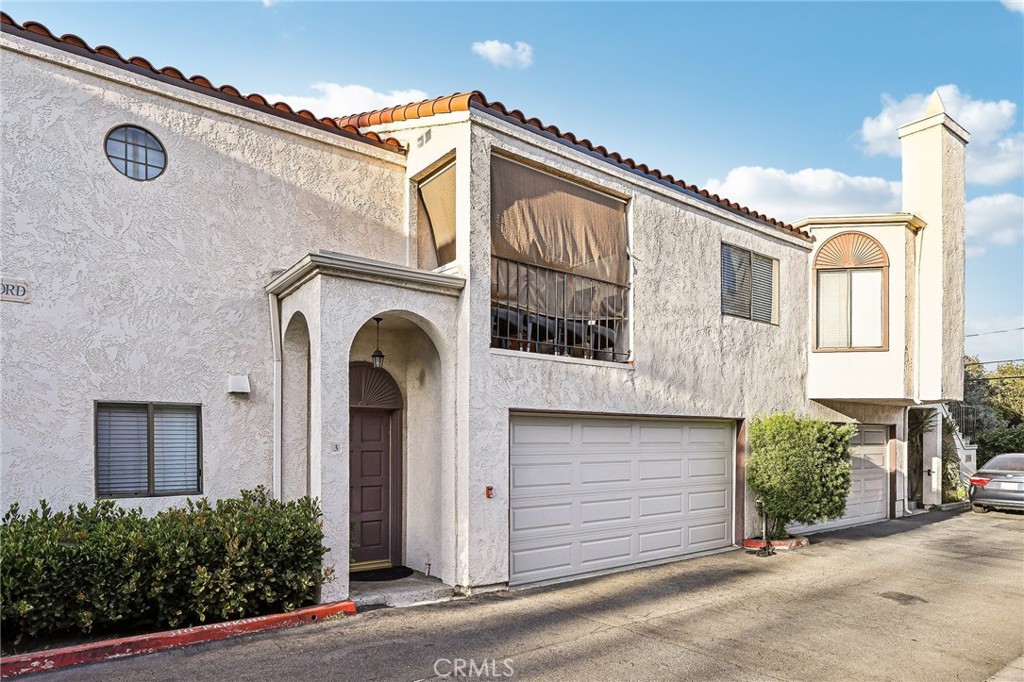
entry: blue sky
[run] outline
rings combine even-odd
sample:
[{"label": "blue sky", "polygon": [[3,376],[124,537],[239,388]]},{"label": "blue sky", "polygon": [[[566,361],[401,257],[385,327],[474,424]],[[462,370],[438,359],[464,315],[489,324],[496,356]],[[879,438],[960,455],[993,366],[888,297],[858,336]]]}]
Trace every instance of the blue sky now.
[{"label": "blue sky", "polygon": [[[930,91],[939,87],[948,109],[973,135],[968,162],[967,334],[1024,326],[1024,9],[1018,0],[965,2],[633,3],[308,3],[255,1],[224,3],[75,3],[3,2],[3,9],[19,21],[38,20],[56,33],[75,33],[94,46],[101,44],[225,84],[279,98],[322,115],[338,115],[471,89],[619,152],[781,219],[794,220],[812,213],[879,212],[899,209],[900,160],[894,127],[918,116]],[[968,338],[968,349],[988,361],[1024,357],[1024,331]]]}]

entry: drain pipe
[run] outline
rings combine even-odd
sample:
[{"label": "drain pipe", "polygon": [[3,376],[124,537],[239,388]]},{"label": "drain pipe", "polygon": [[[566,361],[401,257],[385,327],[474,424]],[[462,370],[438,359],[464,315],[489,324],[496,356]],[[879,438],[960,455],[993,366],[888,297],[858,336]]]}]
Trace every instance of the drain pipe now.
[{"label": "drain pipe", "polygon": [[904,460],[904,486],[903,507],[905,516],[909,516],[913,515],[913,511],[909,507],[909,500],[907,494],[907,480],[909,477],[909,415],[910,407],[905,407],[903,413]]},{"label": "drain pipe", "polygon": [[273,368],[273,494],[275,499],[282,500],[282,374],[282,351],[280,302],[276,294],[269,294],[268,299],[270,310],[271,327],[274,363]]}]

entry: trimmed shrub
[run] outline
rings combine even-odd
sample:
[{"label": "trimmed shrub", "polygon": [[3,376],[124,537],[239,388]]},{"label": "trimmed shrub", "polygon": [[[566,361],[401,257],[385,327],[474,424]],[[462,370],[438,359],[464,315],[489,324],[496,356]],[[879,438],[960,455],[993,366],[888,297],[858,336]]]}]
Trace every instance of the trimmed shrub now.
[{"label": "trimmed shrub", "polygon": [[121,509],[112,500],[70,507],[66,512],[53,512],[45,503],[25,514],[15,503],[5,515],[0,530],[0,616],[5,640],[137,625],[176,627],[291,610],[314,601],[318,589],[330,575],[322,568],[323,539],[318,502],[305,498],[285,503],[273,499],[261,488],[211,504],[204,498],[145,518],[140,509]]},{"label": "trimmed shrub", "polygon": [[750,453],[747,460],[747,482],[762,501],[764,512],[768,518],[769,538],[778,539],[788,537],[784,527],[791,522],[810,523],[841,517],[844,513],[851,484],[851,471],[849,443],[855,429],[853,424],[837,425],[817,419],[800,418],[792,413],[779,413],[768,416],[759,416],[754,419],[749,434]]},{"label": "trimmed shrub", "polygon": [[977,454],[977,468],[981,468],[990,460],[997,455],[1012,452],[1024,452],[1024,424],[1019,424],[1015,426],[1005,426],[989,429],[978,434],[975,439],[978,445]]}]

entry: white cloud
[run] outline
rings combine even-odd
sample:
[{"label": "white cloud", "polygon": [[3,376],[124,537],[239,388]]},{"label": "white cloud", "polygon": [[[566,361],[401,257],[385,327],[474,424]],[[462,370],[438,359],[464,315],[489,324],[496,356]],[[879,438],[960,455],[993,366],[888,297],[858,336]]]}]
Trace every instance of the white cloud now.
[{"label": "white cloud", "polygon": [[[949,115],[966,128],[971,135],[971,141],[967,148],[967,172],[969,181],[990,185],[997,185],[1024,174],[1024,132],[1010,130],[1015,126],[1017,104],[1007,100],[977,100],[959,90],[956,85],[948,84],[937,88]],[[865,152],[870,156],[882,154],[894,157],[900,156],[900,144],[896,132],[898,127],[922,117],[931,93],[914,93],[899,101],[884,93],[882,97],[883,107],[877,116],[864,118],[860,133]]]},{"label": "white cloud", "polygon": [[270,94],[265,97],[272,103],[283,101],[289,104],[294,110],[306,109],[321,117],[327,116],[336,117],[366,112],[398,105],[419,101],[427,98],[427,93],[414,89],[379,92],[362,85],[319,82],[310,86],[311,90],[320,93],[314,96],[279,94]]},{"label": "white cloud", "polygon": [[852,176],[830,169],[804,169],[791,174],[781,169],[744,166],[731,170],[724,180],[711,179],[705,185],[708,190],[769,216],[791,222],[809,216],[841,214],[883,213],[899,210],[901,195],[900,183],[877,177]]},{"label": "white cloud", "polygon": [[984,244],[993,244],[1001,246],[1009,246],[1024,238],[1024,196],[1007,193],[974,198],[967,203],[966,229],[968,242],[968,256],[972,256],[971,249],[981,249],[984,254]]},{"label": "white cloud", "polygon": [[1024,0],[1002,0],[1002,4],[1011,11],[1020,13],[1024,13]]},{"label": "white cloud", "polygon": [[533,62],[533,47],[524,42],[517,41],[514,46],[498,40],[489,40],[480,42],[473,42],[471,51],[497,67],[527,69]]}]

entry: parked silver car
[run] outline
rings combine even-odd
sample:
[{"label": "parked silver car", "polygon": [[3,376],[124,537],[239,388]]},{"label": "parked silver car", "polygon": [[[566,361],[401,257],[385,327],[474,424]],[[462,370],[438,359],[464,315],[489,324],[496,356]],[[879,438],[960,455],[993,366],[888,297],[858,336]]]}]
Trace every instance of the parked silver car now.
[{"label": "parked silver car", "polygon": [[993,509],[1020,510],[1024,511],[1024,453],[1008,453],[995,456],[970,478],[969,497],[974,512],[984,513]]}]

